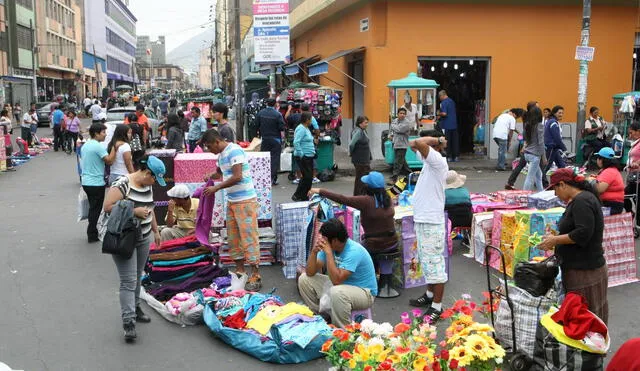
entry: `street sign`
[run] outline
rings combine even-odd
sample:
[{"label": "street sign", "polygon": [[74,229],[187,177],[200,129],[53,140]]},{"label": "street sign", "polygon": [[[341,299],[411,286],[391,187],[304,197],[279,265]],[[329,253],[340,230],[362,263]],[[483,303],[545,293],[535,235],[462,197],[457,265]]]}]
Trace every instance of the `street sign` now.
[{"label": "street sign", "polygon": [[272,63],[284,63],[290,54],[289,0],[254,0],[253,5],[254,49],[255,63],[261,63],[265,64]]},{"label": "street sign", "polygon": [[589,62],[593,61],[595,49],[594,47],[582,46],[577,46],[576,48],[575,59],[579,61],[589,61]]},{"label": "street sign", "polygon": [[150,87],[155,87],[155,79],[153,76],[150,80]]}]

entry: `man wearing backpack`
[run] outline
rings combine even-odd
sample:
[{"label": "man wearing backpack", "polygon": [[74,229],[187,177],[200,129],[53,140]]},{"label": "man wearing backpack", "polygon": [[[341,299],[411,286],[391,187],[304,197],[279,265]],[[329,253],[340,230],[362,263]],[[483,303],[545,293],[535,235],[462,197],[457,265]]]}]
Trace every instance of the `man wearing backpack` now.
[{"label": "man wearing backpack", "polygon": [[147,148],[149,141],[149,135],[151,130],[148,117],[144,113],[145,107],[139,103],[136,107],[136,112],[128,116],[130,117],[125,117],[124,123],[127,124],[129,123],[129,118],[133,115],[136,117],[137,124],[139,124],[142,129],[142,133],[140,137],[143,148]]},{"label": "man wearing backpack", "polygon": [[137,163],[137,160],[144,156],[145,152],[142,139],[144,135],[144,130],[143,126],[139,124],[137,114],[131,113],[125,119],[125,124],[130,126],[132,133],[131,143],[130,144],[133,163]]}]

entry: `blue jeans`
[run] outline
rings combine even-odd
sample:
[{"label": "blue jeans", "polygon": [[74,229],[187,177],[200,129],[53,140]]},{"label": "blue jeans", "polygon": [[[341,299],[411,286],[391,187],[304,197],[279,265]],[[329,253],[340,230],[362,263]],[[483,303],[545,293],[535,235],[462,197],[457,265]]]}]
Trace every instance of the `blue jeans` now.
[{"label": "blue jeans", "polygon": [[537,191],[543,191],[542,178],[542,172],[540,166],[541,157],[531,154],[525,153],[524,155],[526,160],[528,164],[528,172],[525,180],[523,190],[534,190],[534,186]]},{"label": "blue jeans", "polygon": [[506,153],[507,149],[507,140],[505,139],[493,138],[496,143],[497,145],[498,143],[498,157],[497,168],[501,170],[505,170]]},{"label": "blue jeans", "polygon": [[149,254],[150,245],[154,238],[153,231],[148,236],[136,241],[136,246],[133,254],[131,258],[127,259],[116,255],[111,255],[115,264],[120,278],[119,295],[122,316],[123,322],[135,322],[136,315],[135,310],[140,304],[141,280],[141,276]]}]

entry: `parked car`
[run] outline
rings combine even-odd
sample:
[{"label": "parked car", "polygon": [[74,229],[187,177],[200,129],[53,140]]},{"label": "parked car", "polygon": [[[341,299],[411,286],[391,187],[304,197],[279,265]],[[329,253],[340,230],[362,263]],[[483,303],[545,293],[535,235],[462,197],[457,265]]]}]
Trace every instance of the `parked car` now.
[{"label": "parked car", "polygon": [[[107,110],[107,122],[118,121],[124,121],[125,116],[135,112],[136,111],[134,106],[129,106],[125,107],[117,107]],[[158,127],[162,121],[158,117],[154,111],[149,107],[145,108],[145,115],[148,117],[151,130],[152,137],[156,137],[160,136],[158,131]]]},{"label": "parked car", "polygon": [[40,103],[36,103],[36,111],[38,118],[38,126],[45,126],[50,123],[50,117],[52,110],[52,105],[58,105],[54,102],[42,102]]}]

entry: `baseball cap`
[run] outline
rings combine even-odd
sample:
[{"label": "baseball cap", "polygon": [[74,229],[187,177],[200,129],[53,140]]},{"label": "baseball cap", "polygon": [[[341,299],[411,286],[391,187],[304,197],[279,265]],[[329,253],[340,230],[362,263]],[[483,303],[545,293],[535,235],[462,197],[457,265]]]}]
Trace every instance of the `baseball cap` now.
[{"label": "baseball cap", "polygon": [[190,192],[187,186],[183,184],[180,184],[176,185],[167,192],[167,195],[171,198],[185,199],[191,196]]},{"label": "baseball cap", "polygon": [[584,177],[581,175],[577,175],[575,169],[569,167],[561,168],[556,170],[550,177],[550,183],[546,190],[551,190],[562,181],[567,182],[575,180],[577,181],[584,180]]},{"label": "baseball cap", "polygon": [[147,167],[154,175],[158,184],[163,187],[167,185],[163,178],[166,171],[164,163],[155,156],[148,156],[147,163]]},{"label": "baseball cap", "polygon": [[609,147],[603,147],[597,154],[597,156],[602,158],[611,159],[615,158],[615,153],[613,149]]},{"label": "baseball cap", "polygon": [[371,188],[375,189],[384,188],[385,184],[384,177],[380,172],[373,171],[366,175],[361,178],[361,181]]}]

